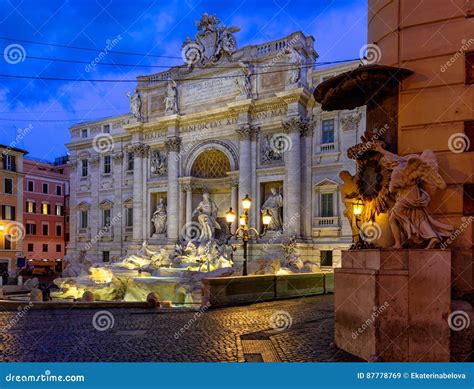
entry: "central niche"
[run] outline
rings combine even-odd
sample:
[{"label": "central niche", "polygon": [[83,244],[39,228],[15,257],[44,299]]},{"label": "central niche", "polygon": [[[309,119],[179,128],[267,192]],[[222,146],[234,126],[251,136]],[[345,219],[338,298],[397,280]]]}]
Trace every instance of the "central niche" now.
[{"label": "central niche", "polygon": [[222,151],[218,150],[208,150],[205,151],[197,157],[192,166],[191,173],[192,176],[198,178],[219,178],[226,177],[231,168],[230,163],[226,155]]}]

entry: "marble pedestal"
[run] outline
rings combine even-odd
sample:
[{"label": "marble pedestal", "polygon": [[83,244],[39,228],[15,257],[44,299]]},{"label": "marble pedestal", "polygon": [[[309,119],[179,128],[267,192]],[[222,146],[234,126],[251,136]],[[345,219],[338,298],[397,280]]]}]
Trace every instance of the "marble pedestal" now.
[{"label": "marble pedestal", "polygon": [[379,360],[396,362],[409,361],[450,361],[450,332],[447,320],[450,312],[451,274],[451,252],[447,250],[377,250],[346,250],[342,254],[342,267],[335,270],[335,337],[336,345],[344,350],[367,360]]}]

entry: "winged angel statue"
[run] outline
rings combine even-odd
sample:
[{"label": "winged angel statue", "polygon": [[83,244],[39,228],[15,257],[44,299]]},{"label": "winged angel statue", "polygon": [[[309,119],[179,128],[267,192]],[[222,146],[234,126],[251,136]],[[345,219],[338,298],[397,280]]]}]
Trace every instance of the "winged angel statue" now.
[{"label": "winged angel statue", "polygon": [[421,155],[415,154],[399,156],[384,149],[381,144],[376,144],[375,149],[383,155],[381,162],[386,168],[391,170],[389,189],[395,196],[395,203],[390,212],[389,223],[395,242],[394,248],[401,248],[404,241],[411,241],[418,244],[428,241],[427,249],[433,248],[444,238],[450,237],[453,228],[452,226],[439,222],[429,215],[426,208],[431,201],[432,194],[438,189],[444,189],[447,185],[438,172],[438,164],[434,153],[430,150],[426,150]]}]

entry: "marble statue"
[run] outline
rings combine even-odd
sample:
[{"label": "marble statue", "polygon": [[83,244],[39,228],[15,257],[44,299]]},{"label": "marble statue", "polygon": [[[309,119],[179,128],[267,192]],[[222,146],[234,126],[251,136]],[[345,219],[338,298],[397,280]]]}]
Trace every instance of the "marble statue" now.
[{"label": "marble statue", "polygon": [[280,147],[277,146],[276,143],[279,142],[279,137],[275,134],[273,135],[265,135],[262,140],[261,153],[261,163],[265,164],[273,162],[282,161],[283,159],[283,152]]},{"label": "marble statue", "polygon": [[271,214],[272,218],[270,223],[267,230],[274,231],[279,231],[283,229],[282,211],[283,203],[283,198],[281,194],[280,194],[275,187],[272,187],[270,196],[265,201],[261,208],[262,214],[266,210]]},{"label": "marble statue", "polygon": [[150,161],[150,166],[151,174],[161,176],[166,176],[167,174],[167,160],[166,155],[161,153],[157,150],[152,153]]},{"label": "marble statue", "polygon": [[198,65],[205,67],[215,65],[219,60],[225,56],[230,56],[237,50],[237,44],[233,33],[241,29],[233,26],[229,27],[220,24],[221,20],[212,15],[205,13],[196,24],[199,32],[195,35],[197,39],[193,40],[188,37],[183,44],[182,49],[182,53],[186,63],[188,64],[188,68]]},{"label": "marble statue", "polygon": [[426,249],[434,248],[442,239],[450,236],[453,229],[452,226],[439,222],[429,215],[426,209],[431,201],[431,195],[438,189],[444,189],[447,185],[438,172],[438,165],[434,153],[430,150],[424,151],[421,155],[415,154],[401,156],[391,153],[383,148],[379,142],[374,146],[378,152],[382,154],[381,163],[391,170],[389,189],[395,196],[395,204],[390,210],[389,224],[395,241],[393,248],[402,248],[402,243],[408,241],[417,244],[427,243]]},{"label": "marble statue", "polygon": [[248,65],[241,61],[239,61],[239,65],[242,71],[242,76],[236,77],[234,81],[235,81],[236,86],[240,94],[246,97],[249,97],[251,93],[251,84],[250,77],[251,73],[249,68]]},{"label": "marble statue", "polygon": [[130,102],[130,109],[132,116],[139,120],[141,120],[142,116],[141,115],[141,108],[142,104],[140,95],[136,92],[132,93],[131,92],[127,92],[126,96],[129,98]]},{"label": "marble statue", "polygon": [[192,214],[193,217],[197,215],[198,221],[200,225],[201,229],[200,236],[198,240],[201,242],[209,241],[215,238],[215,231],[216,229],[220,230],[221,228],[217,220],[217,216],[218,208],[216,204],[210,197],[209,192],[204,192],[202,201],[198,205]]},{"label": "marble statue", "polygon": [[166,205],[163,198],[160,198],[159,202],[157,205],[156,209],[153,214],[152,218],[152,222],[154,223],[155,232],[153,233],[158,235],[165,234],[167,230],[167,210]]},{"label": "marble statue", "polygon": [[167,86],[166,94],[164,99],[165,107],[165,112],[174,114],[178,113],[177,89],[177,86],[175,81],[173,80],[169,80]]},{"label": "marble statue", "polygon": [[300,71],[302,63],[302,57],[297,50],[292,47],[286,49],[288,65],[288,80],[289,84],[296,84],[300,79]]}]

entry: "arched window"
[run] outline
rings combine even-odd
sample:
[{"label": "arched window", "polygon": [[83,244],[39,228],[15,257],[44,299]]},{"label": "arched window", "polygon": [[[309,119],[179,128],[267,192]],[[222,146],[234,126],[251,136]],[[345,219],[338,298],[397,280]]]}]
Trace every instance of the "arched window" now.
[{"label": "arched window", "polygon": [[230,171],[231,169],[230,163],[226,155],[222,151],[216,150],[207,150],[198,156],[194,162],[192,167],[191,174],[193,177],[202,178],[217,178],[226,177],[226,173]]}]

